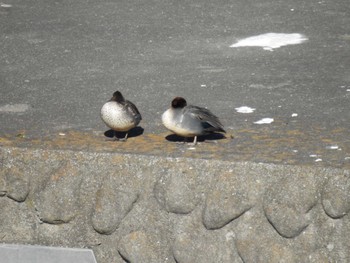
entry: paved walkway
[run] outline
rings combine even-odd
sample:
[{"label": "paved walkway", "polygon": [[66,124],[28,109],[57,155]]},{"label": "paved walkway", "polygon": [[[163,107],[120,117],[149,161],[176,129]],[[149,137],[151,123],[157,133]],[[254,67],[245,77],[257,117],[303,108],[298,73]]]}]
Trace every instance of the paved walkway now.
[{"label": "paved walkway", "polygon": [[[349,139],[350,99],[350,7],[347,0],[327,1],[205,1],[153,1],[145,3],[137,1],[33,1],[7,1],[0,2],[0,124],[0,145],[60,147],[107,151],[121,151],[165,155],[295,164],[301,163],[343,167],[350,167],[350,144]],[[227,139],[206,141],[193,149],[173,143],[177,138],[170,136],[161,124],[160,116],[174,96],[184,96],[190,103],[207,107],[220,117],[228,131]],[[126,144],[105,142],[103,133],[107,130],[99,116],[100,107],[117,89],[137,105],[143,116],[143,133],[136,131]],[[306,41],[297,44],[271,48],[265,42],[265,47],[229,47],[240,40],[268,33],[300,34]],[[239,113],[242,106],[256,109],[251,113]],[[271,124],[256,124],[264,118],[274,119]],[[257,45],[261,44],[263,37],[251,40]]]}]

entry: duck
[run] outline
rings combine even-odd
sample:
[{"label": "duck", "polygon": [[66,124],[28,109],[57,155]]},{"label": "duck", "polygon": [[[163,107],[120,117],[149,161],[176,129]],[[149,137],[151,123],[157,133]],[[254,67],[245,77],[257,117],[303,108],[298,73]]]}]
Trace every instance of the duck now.
[{"label": "duck", "polygon": [[171,107],[165,111],[162,115],[162,122],[165,127],[177,135],[187,138],[194,137],[193,141],[193,145],[197,145],[197,136],[201,135],[205,135],[213,133],[218,132],[226,133],[222,124],[218,117],[209,110],[205,108],[191,105],[187,105],[187,101],[182,97],[175,97],[171,103]]},{"label": "duck", "polygon": [[[138,125],[142,119],[142,117],[139,111],[135,105],[131,102],[125,99],[120,91],[113,92],[113,97],[102,106],[100,114],[101,114],[101,118],[106,125],[113,130],[114,134],[113,139],[116,140],[126,141],[130,130]],[[124,138],[118,138],[116,132],[126,132],[126,133]]]}]

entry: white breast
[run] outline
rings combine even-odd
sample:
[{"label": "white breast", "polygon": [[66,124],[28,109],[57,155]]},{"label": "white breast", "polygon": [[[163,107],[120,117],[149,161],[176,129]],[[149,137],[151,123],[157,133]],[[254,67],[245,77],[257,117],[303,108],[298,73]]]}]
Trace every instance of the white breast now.
[{"label": "white breast", "polygon": [[175,118],[175,114],[173,109],[169,109],[163,113],[162,118],[162,122],[165,127],[176,134],[185,137],[192,137],[196,135],[191,131],[182,125],[182,116],[179,118]]},{"label": "white breast", "polygon": [[163,124],[167,129],[172,130],[172,127],[173,129],[175,125],[174,124],[173,111],[172,113],[171,109],[169,109],[163,113],[162,116],[162,122]]}]

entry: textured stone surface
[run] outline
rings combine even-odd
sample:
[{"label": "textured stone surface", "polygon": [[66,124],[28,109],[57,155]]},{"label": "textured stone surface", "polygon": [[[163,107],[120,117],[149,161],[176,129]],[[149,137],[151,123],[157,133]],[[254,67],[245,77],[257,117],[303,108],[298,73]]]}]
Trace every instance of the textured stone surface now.
[{"label": "textured stone surface", "polygon": [[5,171],[6,184],[7,190],[6,188],[7,196],[10,198],[18,202],[22,202],[25,200],[29,193],[29,178],[24,175],[24,170],[20,170],[16,167],[12,167],[12,168]]},{"label": "textured stone surface", "polygon": [[266,219],[260,203],[255,206],[233,222],[235,224],[233,228],[234,236],[233,240],[240,259],[244,262],[280,262],[280,260],[286,260],[282,262],[297,262],[297,253],[296,248],[289,243],[289,239],[284,238],[278,234]]},{"label": "textured stone surface", "polygon": [[[347,205],[347,181],[350,171],[346,170],[247,163],[235,163],[211,160],[159,157],[129,154],[68,151],[37,150],[1,147],[0,152],[3,162],[1,172],[3,194],[0,198],[0,241],[4,243],[23,243],[70,247],[92,248],[99,263],[151,262],[190,263],[234,262],[350,262],[350,223]],[[24,182],[28,182],[28,193],[23,201],[19,202],[7,197],[8,182],[6,174],[8,170],[26,172],[17,174]],[[13,184],[13,193],[23,188],[21,184]]]},{"label": "textured stone surface", "polygon": [[115,186],[110,184],[104,184],[102,188],[97,192],[97,196],[96,201],[94,212],[92,218],[92,224],[94,229],[98,232],[102,234],[110,234],[114,232],[119,225],[122,220],[132,208],[138,197],[135,193],[125,192],[124,191],[115,189]]},{"label": "textured stone surface", "polygon": [[325,211],[330,217],[335,218],[340,218],[346,215],[350,210],[350,177],[345,175],[338,175],[340,176],[331,177],[327,182],[323,190],[322,195],[322,203]]},{"label": "textured stone surface", "polygon": [[241,262],[239,259],[234,246],[234,234],[230,228],[224,228],[220,230],[208,231],[201,222],[201,215],[200,211],[198,211],[192,216],[186,216],[181,218],[176,225],[174,231],[174,236],[173,253],[177,263],[206,263],[215,262],[230,263]]},{"label": "textured stone surface", "polygon": [[181,168],[183,169],[169,169],[165,171],[163,176],[159,180],[156,185],[154,190],[154,194],[157,199],[164,209],[169,212],[175,213],[186,214],[192,211],[195,207],[199,201],[200,196],[198,184],[198,174],[194,171],[193,167],[188,167],[188,170]]},{"label": "textured stone surface", "polygon": [[261,240],[261,243],[252,243],[248,241],[240,241],[236,243],[239,251],[240,251],[240,256],[243,262],[251,263],[258,262],[265,262],[268,258],[268,262],[275,263],[281,263],[298,262],[296,257],[291,249],[281,244],[274,242],[266,242],[266,240]]},{"label": "textured stone surface", "polygon": [[36,216],[30,204],[23,202],[16,202],[11,199],[2,197],[0,199],[0,242],[14,243],[17,242],[23,243],[32,242],[36,240]]},{"label": "textured stone surface", "polygon": [[240,216],[251,208],[254,204],[256,195],[259,191],[259,181],[254,181],[238,176],[232,172],[222,172],[224,173],[218,176],[214,185],[207,194],[205,205],[203,212],[203,223],[207,229],[215,229],[220,228]]},{"label": "textured stone surface", "polygon": [[303,262],[318,263],[324,263],[335,262],[331,260],[326,250],[324,249],[320,249],[312,253],[306,257],[304,258]]},{"label": "textured stone surface", "polygon": [[0,172],[0,197],[6,195],[7,191],[6,182],[5,176],[5,172],[6,171],[2,170]]},{"label": "textured stone surface", "polygon": [[161,262],[161,256],[157,252],[154,245],[154,241],[145,232],[141,231],[135,231],[121,238],[120,243],[118,247],[118,250],[121,255],[126,261],[131,263],[144,262],[154,263]]},{"label": "textured stone surface", "polygon": [[311,222],[311,214],[310,210],[315,206],[319,196],[319,189],[316,181],[312,175],[304,174],[296,169],[295,173],[287,174],[289,173],[284,174],[284,178],[269,187],[266,192],[263,203],[265,214],[267,218],[272,225],[282,236],[290,238],[295,237],[301,233]]},{"label": "textured stone surface", "polygon": [[59,169],[54,171],[42,190],[37,192],[37,197],[35,201],[39,217],[43,221],[52,224],[56,224],[67,223],[73,219],[77,215],[79,208],[80,187],[82,182],[82,175],[78,173],[77,169],[69,163],[64,163]]}]

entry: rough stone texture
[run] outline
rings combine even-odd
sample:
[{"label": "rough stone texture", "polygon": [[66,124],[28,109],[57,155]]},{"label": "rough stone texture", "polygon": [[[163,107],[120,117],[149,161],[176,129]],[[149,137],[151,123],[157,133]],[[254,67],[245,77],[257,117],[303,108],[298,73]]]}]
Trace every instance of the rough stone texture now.
[{"label": "rough stone texture", "polygon": [[218,229],[240,216],[254,206],[255,199],[259,190],[260,180],[253,181],[248,178],[241,177],[234,174],[232,170],[216,177],[216,182],[207,194],[207,196],[203,213],[203,223],[207,229]]},{"label": "rough stone texture", "polygon": [[306,257],[304,262],[317,263],[326,263],[333,262],[335,261],[331,261],[327,252],[325,249],[320,249],[310,254],[307,258]]},{"label": "rough stone texture", "polygon": [[132,208],[137,199],[137,195],[133,193],[127,192],[120,190],[116,190],[114,185],[106,183],[97,193],[96,203],[92,220],[92,224],[94,229],[98,232],[102,234],[110,234],[114,232],[119,225],[121,221],[127,214]]},{"label": "rough stone texture", "polygon": [[157,255],[157,251],[154,246],[154,241],[145,232],[141,231],[135,231],[123,237],[122,238],[119,245],[118,250],[121,256],[128,262],[146,262],[153,263],[160,262],[161,255]]},{"label": "rough stone texture", "polygon": [[[347,189],[350,171],[331,168],[303,167],[249,163],[236,163],[212,160],[162,157],[128,154],[46,150],[8,147],[0,147],[0,153],[3,161],[1,169],[0,226],[0,242],[88,248],[92,248],[99,263],[151,262],[190,263],[235,262],[350,262],[350,226]],[[24,199],[7,198],[9,188],[14,193],[27,189]],[[12,181],[7,178],[8,171],[18,175]]]},{"label": "rough stone texture", "polygon": [[267,242],[262,239],[262,243],[259,244],[241,241],[237,242],[237,246],[240,252],[240,255],[243,262],[266,262],[266,259],[268,259],[268,262],[274,263],[278,263],[297,262],[297,258],[291,250],[283,245],[275,242]]},{"label": "rough stone texture", "polygon": [[50,179],[42,190],[37,192],[36,207],[40,219],[44,222],[51,224],[69,223],[77,214],[79,209],[80,188],[82,181],[82,175],[78,173],[76,168],[68,163],[57,169],[59,170],[53,172]]},{"label": "rough stone texture", "polygon": [[234,235],[232,231],[229,227],[213,231],[208,231],[201,222],[201,215],[200,211],[195,211],[193,216],[185,216],[180,218],[174,228],[174,236],[175,238],[173,246],[173,253],[177,263],[190,263],[213,262],[221,262],[226,263],[233,262],[241,262],[234,246]]},{"label": "rough stone texture", "polygon": [[266,192],[263,205],[266,217],[277,231],[283,236],[289,238],[295,237],[301,233],[309,225],[311,221],[312,210],[319,198],[317,182],[316,182],[315,178],[307,174],[305,176],[302,171],[296,171],[296,173],[287,172],[283,175],[287,176],[275,184],[272,184]]},{"label": "rough stone texture", "polygon": [[6,188],[7,196],[10,198],[18,202],[22,202],[25,200],[29,193],[29,181],[28,177],[25,176],[24,171],[25,170],[19,170],[18,168],[14,167],[9,169],[5,172],[6,184],[7,190]]},{"label": "rough stone texture", "polygon": [[340,218],[346,215],[350,210],[350,180],[349,176],[344,175],[340,175],[331,178],[328,180],[323,190],[322,197],[322,203],[325,211],[330,217],[335,218]]},{"label": "rough stone texture", "polygon": [[160,179],[156,185],[154,191],[155,196],[165,210],[169,212],[181,214],[186,214],[191,212],[195,207],[199,201],[200,195],[199,197],[198,182],[197,183],[198,174],[194,170],[191,165],[187,170],[183,166],[181,170],[177,168],[168,170],[164,172],[164,174]]},{"label": "rough stone texture", "polygon": [[5,175],[4,171],[0,171],[0,196],[2,196],[6,195],[7,191]]},{"label": "rough stone texture", "polygon": [[1,197],[0,200],[0,242],[15,243],[19,242],[22,243],[29,243],[34,241],[36,237],[36,226],[37,222],[36,218],[35,213],[32,208],[30,203],[24,202],[17,202],[9,198]]},{"label": "rough stone texture", "polygon": [[284,238],[276,232],[265,217],[263,211],[261,201],[259,203],[236,220],[232,222],[236,225],[233,229],[234,234],[233,239],[239,256],[242,262],[281,262],[278,260],[287,260],[284,262],[294,262],[294,260],[297,256],[296,249],[291,246],[288,239]]}]

